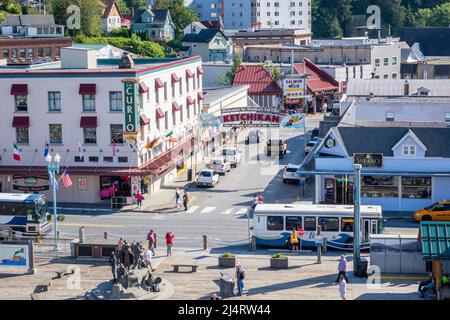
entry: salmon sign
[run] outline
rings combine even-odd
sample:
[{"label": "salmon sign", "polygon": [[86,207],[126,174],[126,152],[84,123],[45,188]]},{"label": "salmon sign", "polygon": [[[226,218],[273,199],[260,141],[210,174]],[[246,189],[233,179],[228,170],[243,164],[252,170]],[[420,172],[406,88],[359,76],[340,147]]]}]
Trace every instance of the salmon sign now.
[{"label": "salmon sign", "polygon": [[235,108],[231,109],[227,109],[223,110],[222,115],[222,119],[223,126],[228,127],[278,127],[280,123],[282,117],[277,110],[257,108]]}]

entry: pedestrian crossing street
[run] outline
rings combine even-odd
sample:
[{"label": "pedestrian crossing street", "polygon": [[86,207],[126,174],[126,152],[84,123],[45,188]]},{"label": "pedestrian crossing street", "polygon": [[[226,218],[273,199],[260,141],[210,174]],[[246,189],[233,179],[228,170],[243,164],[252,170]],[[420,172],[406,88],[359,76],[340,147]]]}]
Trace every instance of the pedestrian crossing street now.
[{"label": "pedestrian crossing street", "polygon": [[232,208],[220,209],[216,207],[212,207],[208,206],[206,207],[194,206],[190,206],[186,212],[186,213],[191,214],[217,214],[217,213],[221,215],[245,215],[247,212],[247,208],[238,208],[236,207]]}]

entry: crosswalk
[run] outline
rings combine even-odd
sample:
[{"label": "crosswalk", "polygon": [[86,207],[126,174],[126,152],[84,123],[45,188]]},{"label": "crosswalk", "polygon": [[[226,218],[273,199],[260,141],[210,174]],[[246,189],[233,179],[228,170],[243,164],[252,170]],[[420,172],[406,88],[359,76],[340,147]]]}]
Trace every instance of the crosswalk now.
[{"label": "crosswalk", "polygon": [[244,215],[246,214],[248,209],[246,208],[233,207],[231,208],[221,209],[216,207],[210,206],[203,207],[197,206],[191,206],[185,212],[189,214],[210,214],[231,215]]}]

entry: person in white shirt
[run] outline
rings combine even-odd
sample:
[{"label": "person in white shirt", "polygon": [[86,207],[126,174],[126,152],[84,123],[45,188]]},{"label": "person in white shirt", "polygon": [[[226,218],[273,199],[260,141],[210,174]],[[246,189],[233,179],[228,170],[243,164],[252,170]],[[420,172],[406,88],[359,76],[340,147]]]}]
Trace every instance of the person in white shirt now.
[{"label": "person in white shirt", "polygon": [[153,268],[151,263],[152,257],[152,253],[151,249],[147,248],[147,250],[145,252],[145,262],[147,266],[147,269],[149,266],[152,272],[156,270],[154,269]]},{"label": "person in white shirt", "polygon": [[341,275],[340,278],[339,285],[339,289],[340,297],[344,300],[346,300],[346,290],[347,284],[345,279],[343,275]]}]

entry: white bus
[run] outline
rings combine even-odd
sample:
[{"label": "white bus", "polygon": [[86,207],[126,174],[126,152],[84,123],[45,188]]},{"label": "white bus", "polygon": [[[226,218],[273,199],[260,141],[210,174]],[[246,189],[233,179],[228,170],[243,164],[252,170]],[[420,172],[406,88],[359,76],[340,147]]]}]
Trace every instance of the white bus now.
[{"label": "white bus", "polygon": [[[353,250],[353,239],[354,207],[350,205],[294,204],[258,204],[254,210],[253,225],[252,232],[256,238],[256,245],[275,247],[284,247],[288,246],[288,240],[293,230],[298,230],[300,226],[304,231],[301,241],[301,247],[315,247],[316,234],[318,226],[321,226],[321,234],[322,238],[327,238],[327,246],[342,250]],[[381,234],[383,226],[382,221],[382,210],[381,206],[361,206],[361,216],[360,227],[362,239],[361,244],[361,249],[365,249],[369,248],[369,238],[371,234]]]}]

